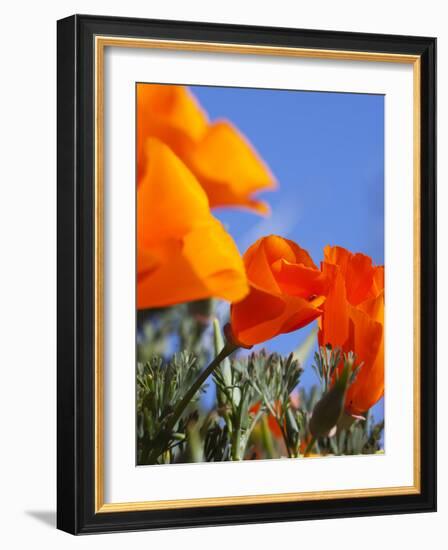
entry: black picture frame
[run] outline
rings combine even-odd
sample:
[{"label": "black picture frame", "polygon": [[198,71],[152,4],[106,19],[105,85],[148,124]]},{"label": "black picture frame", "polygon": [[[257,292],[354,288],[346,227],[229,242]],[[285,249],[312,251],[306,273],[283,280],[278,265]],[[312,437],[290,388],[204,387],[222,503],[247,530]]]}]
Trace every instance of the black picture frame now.
[{"label": "black picture frame", "polygon": [[[436,38],[261,27],[79,15],[75,15],[57,22],[57,91],[58,95],[57,122],[57,188],[58,274],[57,307],[58,324],[57,423],[58,450],[57,463],[57,527],[72,534],[136,530],[363,516],[435,511],[436,507],[436,123]],[[420,209],[421,261],[420,324],[421,346],[421,474],[419,494],[371,497],[156,510],[95,513],[94,423],[95,405],[94,378],[94,268],[95,264],[94,227],[94,61],[93,42],[96,35],[257,45],[418,55],[421,60],[421,195]]]}]

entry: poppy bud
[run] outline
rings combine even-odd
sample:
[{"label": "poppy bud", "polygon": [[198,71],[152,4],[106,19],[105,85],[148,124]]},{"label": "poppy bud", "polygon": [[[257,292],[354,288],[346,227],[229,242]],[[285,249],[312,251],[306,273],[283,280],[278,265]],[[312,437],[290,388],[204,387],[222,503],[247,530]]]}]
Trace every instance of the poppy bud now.
[{"label": "poppy bud", "polygon": [[316,403],[309,424],[309,428],[312,435],[315,438],[327,436],[330,432],[337,424],[341,417],[344,410],[344,403],[352,366],[351,362],[346,362],[342,372],[329,391]]}]

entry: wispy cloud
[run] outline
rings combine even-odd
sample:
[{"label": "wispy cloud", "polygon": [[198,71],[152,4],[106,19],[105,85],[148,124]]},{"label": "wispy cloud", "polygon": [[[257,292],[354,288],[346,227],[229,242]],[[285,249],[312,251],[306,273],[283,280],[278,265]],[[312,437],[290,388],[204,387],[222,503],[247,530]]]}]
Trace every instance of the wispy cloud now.
[{"label": "wispy cloud", "polygon": [[262,219],[245,233],[239,241],[243,252],[260,237],[271,234],[278,234],[287,237],[293,232],[300,219],[301,214],[296,195],[289,196],[284,194],[273,208],[271,214],[267,217]]}]

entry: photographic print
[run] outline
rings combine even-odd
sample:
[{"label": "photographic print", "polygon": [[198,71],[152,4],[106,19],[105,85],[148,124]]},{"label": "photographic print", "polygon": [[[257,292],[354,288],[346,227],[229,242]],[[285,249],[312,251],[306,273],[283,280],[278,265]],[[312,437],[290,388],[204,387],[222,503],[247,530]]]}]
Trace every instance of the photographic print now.
[{"label": "photographic print", "polygon": [[436,42],[435,38],[79,15],[58,20],[58,528],[73,534],[423,512],[436,510],[436,79]]},{"label": "photographic print", "polygon": [[151,465],[292,458],[301,460],[386,453],[384,397],[385,388],[384,341],[385,304],[384,227],[384,95],[184,85],[138,82],[136,86],[136,354],[136,465]]}]

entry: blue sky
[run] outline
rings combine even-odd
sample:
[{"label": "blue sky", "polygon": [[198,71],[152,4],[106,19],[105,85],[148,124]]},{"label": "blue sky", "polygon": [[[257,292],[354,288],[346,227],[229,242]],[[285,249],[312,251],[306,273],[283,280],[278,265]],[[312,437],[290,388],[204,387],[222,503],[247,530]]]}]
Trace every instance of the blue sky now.
[{"label": "blue sky", "polygon": [[[190,88],[212,120],[227,118],[246,135],[274,174],[279,184],[278,190],[261,195],[271,204],[271,217],[264,218],[247,211],[232,209],[214,210],[215,214],[226,226],[242,252],[259,237],[272,233],[293,239],[310,253],[317,265],[321,261],[324,245],[340,245],[353,251],[368,254],[376,264],[384,264],[384,97],[380,95],[268,90],[195,86]],[[280,336],[264,344],[267,349],[284,353],[294,350],[306,337],[311,327],[291,334]],[[316,383],[316,377],[307,363],[302,380],[305,385]],[[383,417],[383,401],[374,407],[375,418]]]}]

